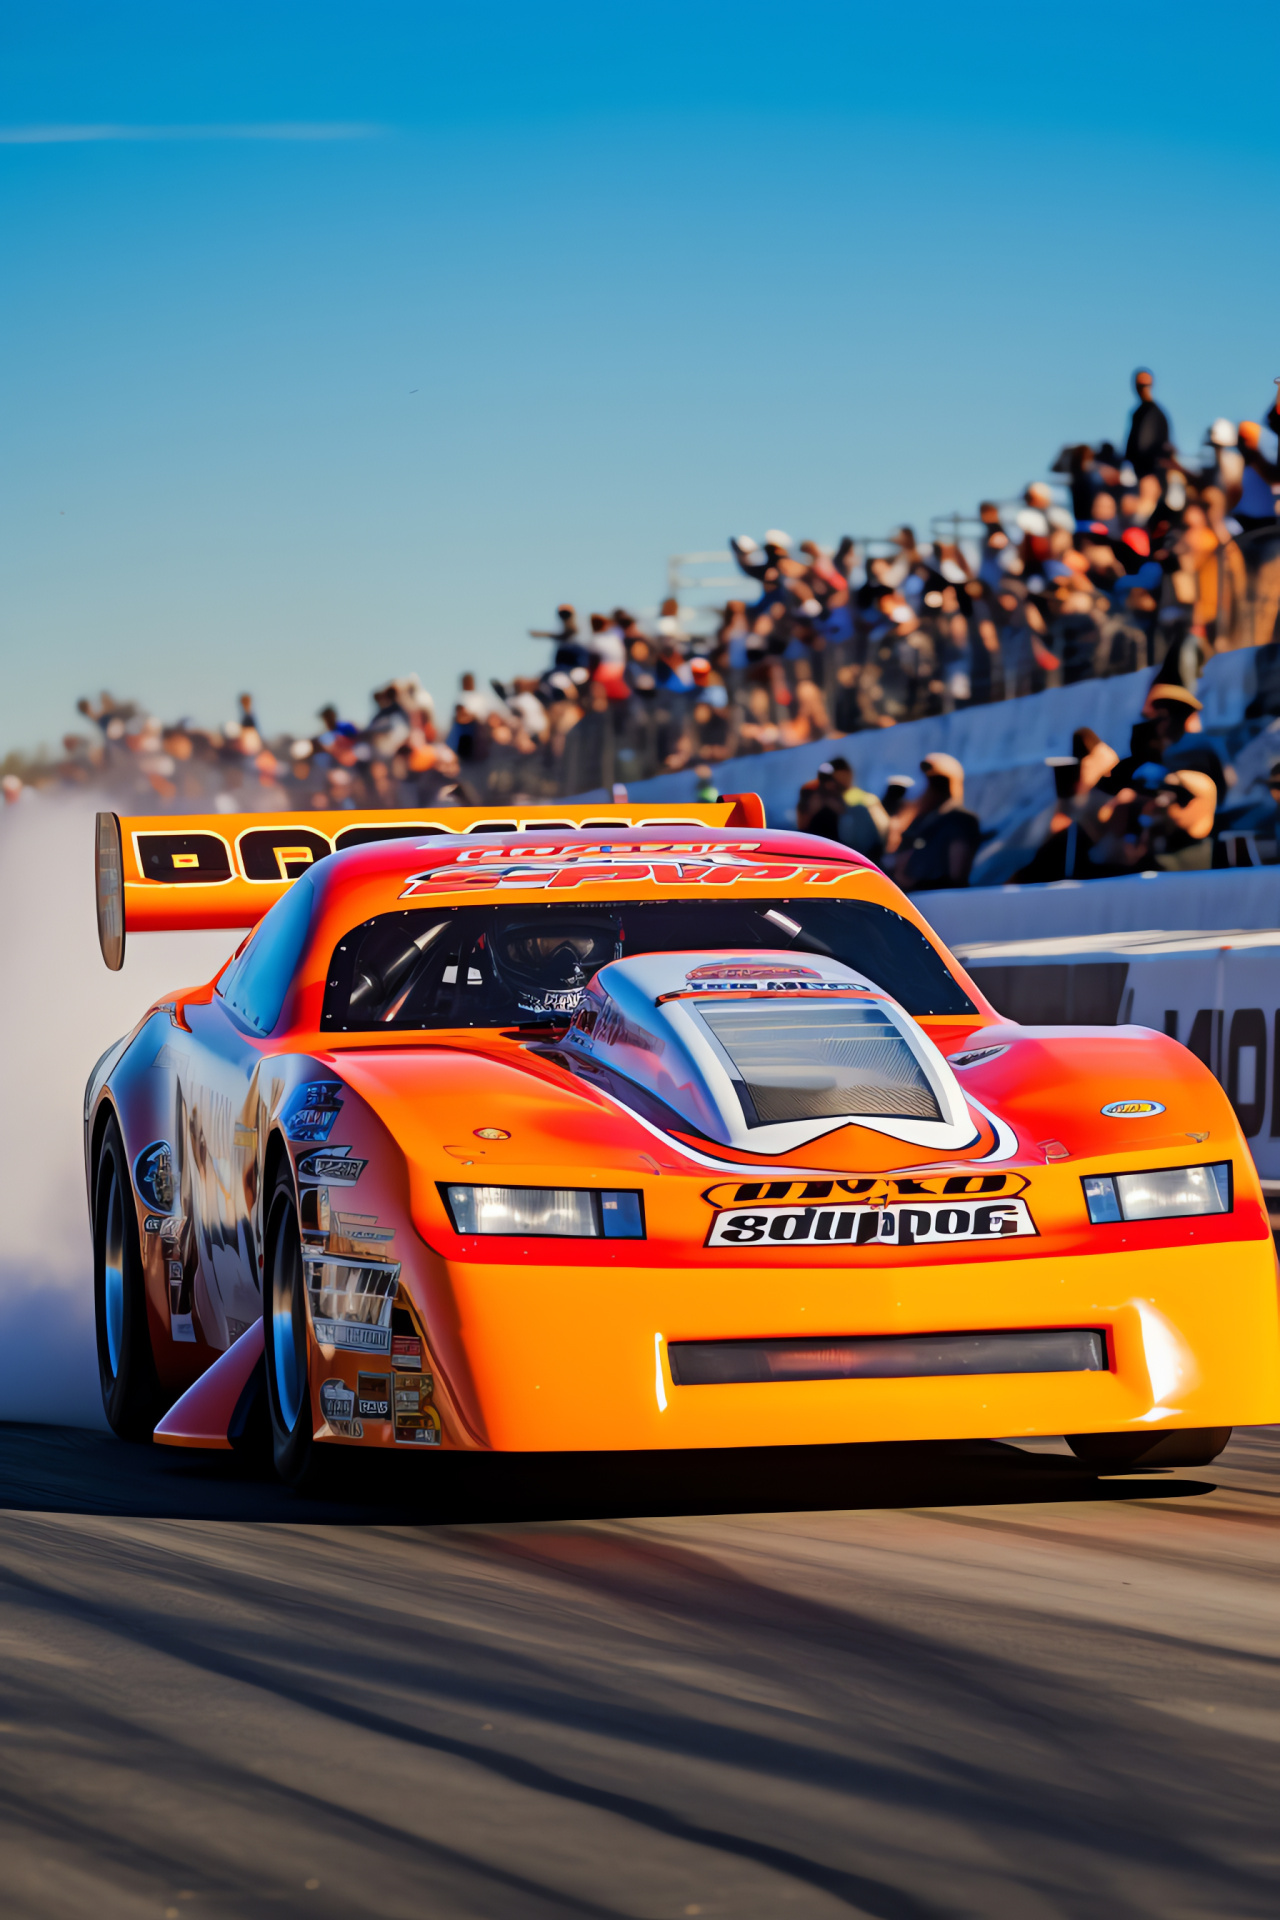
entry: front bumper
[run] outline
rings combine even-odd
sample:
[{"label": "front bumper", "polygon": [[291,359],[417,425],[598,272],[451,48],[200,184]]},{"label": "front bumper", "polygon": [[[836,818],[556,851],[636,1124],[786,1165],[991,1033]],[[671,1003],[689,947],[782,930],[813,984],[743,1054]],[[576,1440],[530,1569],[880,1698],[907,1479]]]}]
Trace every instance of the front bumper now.
[{"label": "front bumper", "polygon": [[[412,1282],[440,1373],[459,1416],[447,1438],[455,1446],[511,1451],[633,1450],[913,1440],[1259,1424],[1280,1420],[1280,1327],[1275,1256],[1270,1238],[1257,1241],[922,1267],[655,1268],[459,1262],[430,1256],[430,1272]],[[668,1341],[982,1331],[1050,1327],[1096,1327],[1108,1334],[1108,1372],[802,1381],[680,1387],[671,1382]]]}]

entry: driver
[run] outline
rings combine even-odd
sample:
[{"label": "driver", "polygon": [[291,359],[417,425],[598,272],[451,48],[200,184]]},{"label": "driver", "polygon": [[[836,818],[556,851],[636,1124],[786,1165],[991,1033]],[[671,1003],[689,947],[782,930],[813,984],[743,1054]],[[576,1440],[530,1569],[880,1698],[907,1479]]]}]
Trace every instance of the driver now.
[{"label": "driver", "polygon": [[522,1014],[569,1018],[577,1008],[586,987],[599,967],[622,955],[621,920],[608,914],[555,917],[545,914],[511,922],[488,938],[494,971],[500,983],[510,992]]}]

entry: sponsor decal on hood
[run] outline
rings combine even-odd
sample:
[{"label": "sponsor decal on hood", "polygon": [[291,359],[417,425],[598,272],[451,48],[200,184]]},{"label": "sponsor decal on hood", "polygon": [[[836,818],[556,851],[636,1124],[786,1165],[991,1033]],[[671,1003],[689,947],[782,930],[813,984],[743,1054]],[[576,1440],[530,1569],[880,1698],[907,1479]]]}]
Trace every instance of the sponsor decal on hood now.
[{"label": "sponsor decal on hood", "polygon": [[541,849],[479,848],[458,853],[451,864],[408,875],[400,897],[406,899],[442,892],[501,889],[568,890],[588,886],[650,882],[661,885],[729,886],[738,882],[779,884],[793,882],[830,885],[850,876],[860,877],[865,870],[843,862],[807,859],[751,859],[745,856],[758,850],[758,842],[705,845],[658,843],[636,847],[599,845]]},{"label": "sponsor decal on hood", "polygon": [[870,1245],[909,1247],[1037,1235],[1024,1200],[1010,1199],[988,1203],[955,1205],[875,1206],[846,1205],[726,1210],[715,1215],[705,1244],[710,1247],[757,1248],[764,1250],[807,1242],[862,1247]]}]

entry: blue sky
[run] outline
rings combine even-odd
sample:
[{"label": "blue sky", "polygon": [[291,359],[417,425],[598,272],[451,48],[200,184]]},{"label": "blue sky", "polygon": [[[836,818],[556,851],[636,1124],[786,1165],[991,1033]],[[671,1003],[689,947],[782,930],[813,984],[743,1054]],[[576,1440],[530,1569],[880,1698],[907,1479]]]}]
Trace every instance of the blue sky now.
[{"label": "blue sky", "polygon": [[819,1],[795,16],[761,4],[438,8],[423,4],[53,4],[7,10],[0,34],[0,420],[0,607],[5,683],[0,749],[59,738],[81,693],[107,685],[170,717],[230,718],[241,687],[255,691],[265,726],[304,726],[325,697],[362,718],[375,681],[412,668],[445,700],[463,664],[499,674],[540,666],[544,651],[522,636],[566,596],[583,608],[656,603],[667,555],[773,525],[831,540],[1015,491],[1066,439],[1121,432],[1132,366],[1147,361],[1186,451],[1216,413],[1258,417],[1280,371],[1275,10],[1129,6],[1116,14],[919,4],[908,13]]}]

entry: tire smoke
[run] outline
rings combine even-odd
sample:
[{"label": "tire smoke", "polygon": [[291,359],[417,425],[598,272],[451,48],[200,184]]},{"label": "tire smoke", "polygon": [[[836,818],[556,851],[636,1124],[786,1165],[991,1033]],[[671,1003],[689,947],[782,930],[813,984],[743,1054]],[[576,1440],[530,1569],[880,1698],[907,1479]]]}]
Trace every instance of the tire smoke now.
[{"label": "tire smoke", "polygon": [[104,1049],[133,1026],[152,1001],[175,988],[208,979],[240,937],[233,932],[152,934],[130,939],[122,972],[110,974],[99,955],[93,896],[93,801],[39,796],[10,807],[0,817],[0,895],[6,919],[0,945],[0,1057],[4,1064],[0,1110],[0,1420],[104,1427],[94,1345],[92,1267],[82,1136],[83,1094],[89,1073]]}]

